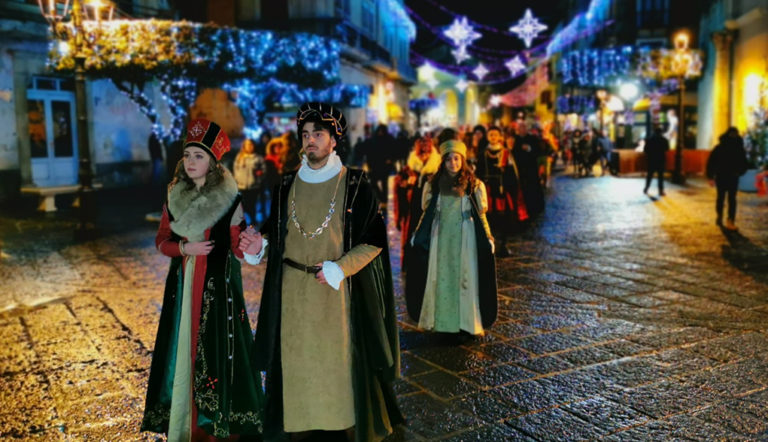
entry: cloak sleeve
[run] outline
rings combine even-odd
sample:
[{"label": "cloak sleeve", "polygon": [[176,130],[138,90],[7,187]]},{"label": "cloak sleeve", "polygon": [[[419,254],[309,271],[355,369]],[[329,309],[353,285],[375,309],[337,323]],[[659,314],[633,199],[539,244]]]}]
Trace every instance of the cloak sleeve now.
[{"label": "cloak sleeve", "polygon": [[344,273],[344,277],[348,277],[358,273],[363,268],[369,264],[372,260],[378,256],[382,249],[377,247],[366,244],[360,244],[355,246],[348,252],[338,260],[336,262]]},{"label": "cloak sleeve", "polygon": [[173,234],[170,225],[170,217],[166,206],[164,204],[160,225],[155,240],[156,247],[163,255],[170,257],[178,257],[182,256],[179,245],[179,242],[172,238]]},{"label": "cloak sleeve", "polygon": [[476,180],[476,185],[474,193],[475,200],[477,203],[478,214],[483,226],[483,228],[489,240],[493,241],[493,238],[488,221],[487,220],[486,213],[488,208],[487,195],[484,183],[480,180]]},{"label": "cloak sleeve", "polygon": [[431,188],[431,181],[427,180],[424,185],[422,196],[421,207],[422,205],[422,210],[426,210],[429,205],[432,196],[431,193],[432,193]]}]

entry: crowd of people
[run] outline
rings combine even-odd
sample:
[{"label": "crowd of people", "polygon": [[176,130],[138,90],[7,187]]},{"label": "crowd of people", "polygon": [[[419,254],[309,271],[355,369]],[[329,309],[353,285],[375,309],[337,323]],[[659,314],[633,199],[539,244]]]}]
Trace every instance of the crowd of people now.
[{"label": "crowd of people", "polygon": [[529,129],[528,124],[520,121],[503,128],[495,126],[476,125],[471,131],[449,128],[417,135],[412,144],[412,150],[399,168],[394,181],[394,208],[396,224],[403,239],[402,259],[405,264],[406,241],[412,236],[423,211],[422,202],[425,187],[436,173],[441,161],[440,146],[448,140],[461,141],[466,148],[467,167],[483,184],[488,205],[487,211],[490,231],[495,239],[494,248],[498,256],[506,256],[510,253],[506,246],[506,241],[509,236],[521,230],[525,223],[544,210],[544,190],[548,183],[551,164],[555,157],[556,145],[535,125]]},{"label": "crowd of people", "polygon": [[[168,191],[155,241],[158,251],[171,258],[150,371],[142,429],[167,434],[169,440],[236,440],[240,436],[277,440],[380,441],[406,420],[395,399],[394,383],[400,372],[400,345],[386,225],[381,203],[388,199],[390,177],[394,175],[395,221],[400,232],[407,313],[419,329],[463,338],[481,336],[496,321],[498,308],[496,257],[510,254],[506,240],[545,209],[544,190],[558,146],[548,131],[521,121],[505,127],[479,125],[470,130],[444,128],[409,137],[403,131],[393,138],[382,125],[348,152],[344,143],[347,121],[339,109],[324,103],[303,103],[297,114],[297,133],[245,141],[228,166],[225,157],[232,145],[218,124],[204,119],[191,120]],[[736,128],[730,128],[710,156],[708,174],[718,186],[717,222],[721,224],[725,197],[729,202],[726,228],[734,230],[736,181],[747,167],[743,145]],[[267,260],[256,331],[252,333],[243,291],[241,264],[258,265]],[[646,143],[649,161],[660,161],[668,148],[659,129]],[[578,150],[584,145],[601,146],[587,134],[573,134],[563,147]],[[348,167],[345,162],[361,162],[369,171]]]},{"label": "crowd of people", "polygon": [[560,144],[562,148],[560,152],[563,163],[572,165],[574,176],[579,177],[591,176],[595,165],[599,164],[602,176],[609,172],[614,175],[618,174],[617,165],[610,162],[610,155],[614,148],[612,140],[608,136],[607,131],[594,128],[588,128],[584,130],[578,129],[567,129],[563,131]]},{"label": "crowd of people", "polygon": [[[399,376],[399,342],[386,227],[381,202],[387,200],[389,179],[394,175],[395,220],[402,233],[402,253],[407,264],[405,297],[409,314],[421,330],[480,337],[497,317],[496,254],[508,254],[505,239],[544,209],[544,190],[553,149],[537,130],[521,122],[506,128],[478,126],[471,131],[447,128],[410,137],[403,131],[393,138],[383,125],[349,151],[343,147],[347,123],[340,110],[323,103],[304,103],[297,114],[297,133],[244,141],[235,155],[226,133],[214,122],[199,118],[189,124],[163,209],[156,239],[157,249],[171,259],[148,386],[143,429],[167,434],[170,440],[209,440],[237,435],[261,435],[268,440],[281,440],[288,433],[292,440],[380,440],[405,420],[397,404],[392,383]],[[251,332],[243,293],[241,262],[258,266],[265,258],[267,263],[256,332]],[[369,172],[346,166],[358,162]]]}]

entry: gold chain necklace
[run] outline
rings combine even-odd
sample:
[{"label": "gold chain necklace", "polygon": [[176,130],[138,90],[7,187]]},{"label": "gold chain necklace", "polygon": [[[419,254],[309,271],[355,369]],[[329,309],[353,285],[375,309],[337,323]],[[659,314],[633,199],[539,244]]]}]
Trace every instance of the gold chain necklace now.
[{"label": "gold chain necklace", "polygon": [[338,177],[333,197],[330,203],[329,211],[321,225],[311,233],[308,233],[301,225],[298,220],[296,213],[295,195],[297,183],[294,182],[291,203],[291,219],[296,227],[305,239],[313,239],[323,233],[323,231],[327,228],[332,217],[335,212],[336,197],[341,179],[342,171],[340,171]]}]

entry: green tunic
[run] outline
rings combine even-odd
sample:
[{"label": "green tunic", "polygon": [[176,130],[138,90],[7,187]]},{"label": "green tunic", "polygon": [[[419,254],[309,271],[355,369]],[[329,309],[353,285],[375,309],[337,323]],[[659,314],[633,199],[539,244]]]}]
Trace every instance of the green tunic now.
[{"label": "green tunic", "polygon": [[437,261],[437,265],[440,270],[437,274],[437,284],[435,308],[435,330],[443,332],[459,332],[460,297],[462,274],[461,268],[462,232],[462,202],[460,197],[451,195],[441,195]]},{"label": "green tunic", "polygon": [[[350,302],[347,284],[343,281],[338,291],[326,284],[319,284],[313,275],[284,265],[282,283],[281,342],[284,416],[284,430],[289,433],[315,429],[330,430],[342,430],[355,425],[355,413],[352,371],[353,363],[350,327]],[[305,231],[312,232],[324,222],[337,185],[338,177],[319,183],[306,183],[297,176],[290,190],[288,209],[289,220],[285,240],[285,257],[304,265],[315,265],[327,261],[335,261],[347,276],[355,274],[377,256],[381,249],[362,243],[344,254],[342,212],[346,189],[345,183],[346,167],[341,170],[341,181],[336,194],[336,209],[324,231],[313,239],[305,238],[291,220],[291,200],[295,201],[296,218]]]}]

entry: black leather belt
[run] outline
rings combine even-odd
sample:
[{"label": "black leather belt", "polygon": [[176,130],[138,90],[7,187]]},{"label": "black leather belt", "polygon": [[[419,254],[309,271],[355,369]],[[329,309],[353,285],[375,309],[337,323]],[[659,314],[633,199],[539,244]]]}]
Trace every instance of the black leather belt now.
[{"label": "black leather belt", "polygon": [[315,275],[321,271],[322,271],[322,266],[307,266],[296,262],[287,258],[284,258],[283,263],[291,267],[305,272],[311,274]]}]

